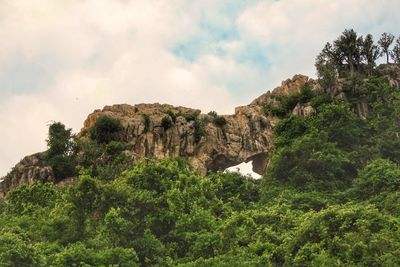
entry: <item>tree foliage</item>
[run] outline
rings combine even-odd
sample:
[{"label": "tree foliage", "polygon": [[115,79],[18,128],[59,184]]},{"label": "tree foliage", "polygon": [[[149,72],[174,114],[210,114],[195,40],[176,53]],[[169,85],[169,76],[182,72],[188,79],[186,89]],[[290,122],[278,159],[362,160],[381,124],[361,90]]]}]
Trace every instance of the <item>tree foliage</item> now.
[{"label": "tree foliage", "polygon": [[66,129],[65,125],[59,122],[53,122],[49,127],[48,137],[47,142],[48,149],[46,152],[45,157],[49,164],[52,166],[54,174],[57,180],[60,180],[75,174],[75,166],[74,157],[75,147],[75,143],[72,137],[71,129]]},{"label": "tree foliage", "polygon": [[394,61],[394,63],[399,64],[400,64],[400,36],[399,36],[396,41],[395,45],[391,53],[391,57]]},{"label": "tree foliage", "polygon": [[387,63],[389,63],[390,50],[389,48],[392,43],[393,43],[394,37],[391,33],[388,33],[384,32],[381,36],[381,37],[378,41],[378,43],[382,50],[381,51],[381,55],[385,55]]},{"label": "tree foliage", "polygon": [[123,128],[119,120],[108,116],[100,116],[96,121],[93,126],[90,130],[90,138],[100,144],[106,144],[112,141],[119,141],[121,136],[120,135]]},{"label": "tree foliage", "polygon": [[335,85],[336,81],[338,77],[350,77],[356,74],[367,76],[373,76],[376,64],[376,60],[381,56],[385,56],[388,64],[391,56],[396,62],[396,57],[398,49],[396,45],[393,50],[389,49],[394,39],[393,35],[389,33],[383,33],[377,44],[374,43],[373,37],[370,33],[365,36],[360,36],[352,29],[346,29],[338,38],[331,43],[329,42],[326,44],[321,52],[317,57],[315,63],[319,80],[322,87],[326,89],[332,89]]}]

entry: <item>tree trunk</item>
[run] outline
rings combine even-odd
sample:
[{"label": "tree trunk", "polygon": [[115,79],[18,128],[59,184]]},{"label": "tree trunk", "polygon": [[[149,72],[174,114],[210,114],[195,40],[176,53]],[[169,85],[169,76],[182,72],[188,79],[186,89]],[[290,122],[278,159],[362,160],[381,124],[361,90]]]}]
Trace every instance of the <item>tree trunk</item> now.
[{"label": "tree trunk", "polygon": [[354,66],[352,62],[350,62],[349,66],[350,64],[350,75],[353,76],[354,74]]}]

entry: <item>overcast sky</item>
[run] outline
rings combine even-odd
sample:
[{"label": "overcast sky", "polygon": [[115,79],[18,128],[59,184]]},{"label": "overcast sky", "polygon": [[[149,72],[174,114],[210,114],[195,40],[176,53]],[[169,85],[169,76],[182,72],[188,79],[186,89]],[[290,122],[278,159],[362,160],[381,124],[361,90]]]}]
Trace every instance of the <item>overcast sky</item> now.
[{"label": "overcast sky", "polygon": [[86,0],[0,0],[0,176],[6,174],[23,156],[45,150],[48,124],[52,121],[61,121],[76,132],[82,127],[84,120],[89,113],[108,104],[125,103],[160,102],[199,108],[206,112],[213,110],[223,113],[232,113],[235,106],[248,104],[254,98],[280,84],[282,80],[299,73],[315,77],[314,59],[327,41],[333,41],[345,28],[353,28],[360,34],[372,33],[376,39],[384,31],[399,35],[400,15],[400,0],[282,0],[278,1],[264,0]]}]

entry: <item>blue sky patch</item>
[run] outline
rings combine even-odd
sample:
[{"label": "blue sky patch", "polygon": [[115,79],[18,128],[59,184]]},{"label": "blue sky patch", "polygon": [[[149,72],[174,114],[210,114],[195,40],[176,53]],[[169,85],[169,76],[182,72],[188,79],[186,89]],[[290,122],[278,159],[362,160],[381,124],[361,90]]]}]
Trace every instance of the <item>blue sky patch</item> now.
[{"label": "blue sky patch", "polygon": [[244,1],[238,0],[234,1],[221,1],[218,10],[219,18],[217,22],[214,18],[210,18],[210,15],[206,11],[202,12],[201,17],[198,23],[198,30],[195,35],[190,36],[187,40],[177,44],[170,50],[176,56],[185,60],[192,62],[205,54],[211,54],[219,56],[226,56],[226,52],[221,44],[228,41],[239,40],[240,38],[236,23],[236,20],[244,8],[258,2],[257,0]]}]

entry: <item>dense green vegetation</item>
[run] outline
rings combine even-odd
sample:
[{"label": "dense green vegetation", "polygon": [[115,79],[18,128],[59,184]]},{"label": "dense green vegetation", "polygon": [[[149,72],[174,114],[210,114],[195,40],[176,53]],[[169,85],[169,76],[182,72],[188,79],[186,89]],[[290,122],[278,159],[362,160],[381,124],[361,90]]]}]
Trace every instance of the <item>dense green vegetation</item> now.
[{"label": "dense green vegetation", "polygon": [[49,127],[49,132],[47,141],[48,147],[45,157],[46,159],[52,167],[55,175],[59,180],[72,176],[76,174],[74,161],[75,143],[72,138],[71,129],[66,129],[62,123],[58,122],[53,122]]},{"label": "dense green vegetation", "polygon": [[225,126],[227,122],[225,117],[218,115],[217,112],[213,111],[211,111],[207,114],[212,117],[212,121],[216,126],[221,127]]},{"label": "dense green vegetation", "polygon": [[284,117],[288,115],[295,107],[298,103],[303,104],[308,102],[312,99],[314,94],[311,90],[310,86],[306,84],[306,85],[301,88],[300,92],[289,95],[272,95],[272,99],[276,100],[276,103],[268,103],[263,107],[265,112],[270,115],[280,117]]},{"label": "dense green vegetation", "polygon": [[111,142],[112,141],[119,141],[120,139],[120,134],[123,128],[122,127],[121,123],[116,119],[112,118],[108,116],[102,116],[98,118],[97,119],[94,125],[90,130],[90,137],[95,141],[100,144],[107,144]]},{"label": "dense green vegetation", "polygon": [[[235,173],[209,173],[205,178],[195,173],[183,159],[177,158],[159,161],[143,160],[132,166],[130,159],[124,153],[126,145],[119,137],[120,125],[115,119],[105,118],[98,121],[87,137],[72,142],[71,132],[59,123],[51,124],[49,131],[47,159],[58,167],[57,157],[67,158],[79,173],[76,184],[61,187],[39,182],[29,186],[21,186],[8,193],[5,200],[0,203],[0,266],[400,266],[400,89],[390,85],[385,77],[371,76],[365,79],[347,78],[346,102],[329,94],[330,85],[321,80],[322,91],[314,92],[307,85],[296,95],[275,98],[277,106],[266,107],[267,111],[280,116],[281,120],[275,127],[275,149],[270,157],[271,163],[266,175],[260,180],[253,180]],[[290,111],[297,103],[310,103],[316,112],[306,117],[293,116]],[[365,118],[357,115],[356,108],[361,96],[367,99],[368,113]],[[201,121],[193,117],[196,129],[196,143],[203,134]],[[168,116],[164,128],[173,123],[173,117]],[[219,117],[214,111],[210,116]]]}]

